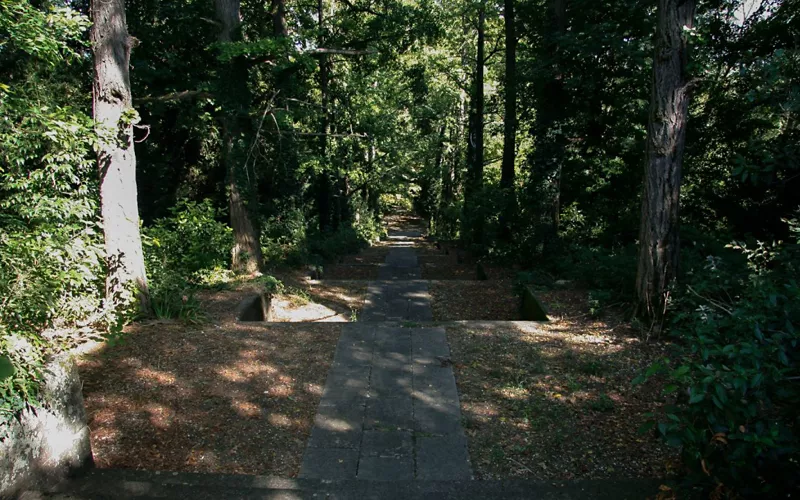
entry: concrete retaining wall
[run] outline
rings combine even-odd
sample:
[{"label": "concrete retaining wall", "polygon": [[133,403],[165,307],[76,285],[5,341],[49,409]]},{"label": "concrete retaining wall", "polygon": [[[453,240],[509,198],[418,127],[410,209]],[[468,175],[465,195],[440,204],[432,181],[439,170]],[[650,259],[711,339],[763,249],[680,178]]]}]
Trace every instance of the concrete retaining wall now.
[{"label": "concrete retaining wall", "polygon": [[45,366],[41,398],[44,408],[26,409],[11,426],[7,438],[0,443],[0,498],[10,498],[24,490],[45,490],[72,474],[92,464],[92,457],[86,413],[81,390],[82,388],[77,368],[71,357],[67,355],[59,355]]}]

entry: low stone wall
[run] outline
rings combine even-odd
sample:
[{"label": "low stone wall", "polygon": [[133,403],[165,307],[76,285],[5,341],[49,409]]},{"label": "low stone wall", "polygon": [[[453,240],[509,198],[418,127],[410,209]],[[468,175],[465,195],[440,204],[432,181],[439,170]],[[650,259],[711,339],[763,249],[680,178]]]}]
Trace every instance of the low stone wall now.
[{"label": "low stone wall", "polygon": [[10,498],[24,490],[45,490],[92,463],[92,457],[86,413],[81,391],[82,387],[76,365],[69,355],[64,354],[56,357],[45,366],[41,398],[42,408],[26,409],[12,425],[6,438],[0,444],[0,498]]},{"label": "low stone wall", "polygon": [[241,301],[236,312],[236,320],[246,322],[269,322],[273,320],[272,307],[272,295],[267,292],[261,292],[250,295]]}]

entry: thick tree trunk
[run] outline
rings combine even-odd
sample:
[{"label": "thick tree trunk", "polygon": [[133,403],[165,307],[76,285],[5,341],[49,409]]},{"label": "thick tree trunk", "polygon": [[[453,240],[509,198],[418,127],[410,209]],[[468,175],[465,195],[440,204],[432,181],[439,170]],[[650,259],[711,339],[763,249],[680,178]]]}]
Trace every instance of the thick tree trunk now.
[{"label": "thick tree trunk", "polygon": [[637,278],[637,313],[642,317],[652,320],[654,325],[664,316],[669,297],[670,288],[676,278],[679,259],[679,203],[682,165],[689,100],[689,88],[686,72],[688,57],[685,30],[693,26],[695,0],[659,0],[650,111],[646,152],[645,177],[643,190]]},{"label": "thick tree trunk", "polygon": [[[220,72],[219,93],[224,115],[223,128],[223,161],[226,170],[228,189],[230,218],[234,236],[234,246],[232,250],[232,269],[238,273],[252,274],[260,271],[263,259],[258,234],[247,206],[255,189],[255,177],[246,175],[245,135],[250,126],[248,113],[250,101],[247,83],[248,70],[245,62],[236,57],[225,70]],[[240,0],[215,0],[216,13],[221,25],[219,41],[224,43],[241,40]]]},{"label": "thick tree trunk", "polygon": [[510,221],[516,211],[516,198],[514,189],[517,117],[516,112],[516,47],[517,43],[515,25],[514,0],[504,0],[505,48],[505,102],[503,158],[500,185],[504,192],[503,197],[504,206],[500,215],[500,237],[505,241],[511,241]]},{"label": "thick tree trunk", "polygon": [[94,56],[93,106],[95,119],[101,132],[98,159],[101,205],[108,272],[106,283],[106,295],[113,306],[124,305],[134,298],[130,296],[131,290],[135,293],[142,311],[149,312],[150,305],[139,225],[136,174],[136,160],[133,141],[133,124],[137,115],[132,107],[129,74],[130,53],[135,41],[127,32],[124,0],[94,0],[91,5],[93,24],[91,39]]}]

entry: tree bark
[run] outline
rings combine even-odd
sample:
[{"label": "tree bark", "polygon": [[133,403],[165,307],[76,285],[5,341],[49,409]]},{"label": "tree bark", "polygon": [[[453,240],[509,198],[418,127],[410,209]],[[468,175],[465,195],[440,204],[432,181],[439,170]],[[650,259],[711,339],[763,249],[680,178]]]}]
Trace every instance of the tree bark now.
[{"label": "tree bark", "polygon": [[679,206],[681,175],[689,101],[689,84],[686,72],[688,57],[685,30],[693,27],[695,0],[659,0],[649,120],[647,130],[646,156],[639,245],[639,256],[636,285],[637,297],[637,314],[656,323],[663,318],[668,303],[670,289],[676,278],[679,260]]},{"label": "tree bark", "polygon": [[132,106],[129,72],[130,52],[136,40],[128,35],[124,0],[94,0],[91,5],[93,24],[91,39],[94,56],[93,109],[100,132],[98,159],[101,205],[108,270],[106,282],[106,295],[112,305],[120,307],[135,298],[130,295],[132,287],[142,312],[150,312],[150,305],[139,224],[136,175],[136,160],[133,139],[133,125],[138,117]]},{"label": "tree bark", "polygon": [[554,241],[559,231],[560,199],[560,185],[566,149],[566,140],[561,129],[565,119],[565,110],[567,103],[564,88],[561,59],[562,48],[560,38],[566,30],[567,23],[566,10],[566,0],[548,0],[548,12],[550,27],[545,34],[544,49],[551,62],[551,67],[537,99],[538,105],[534,127],[535,133],[534,173],[535,179],[531,184],[538,192],[535,197],[541,204],[540,212],[545,220],[542,238],[545,247]]},{"label": "tree bark", "polygon": [[[326,54],[321,54],[320,59],[320,68],[319,75],[321,98],[321,106],[319,151],[321,167],[316,180],[317,186],[316,193],[320,232],[328,231],[332,226],[332,181],[327,170],[327,141],[330,130],[329,103],[329,82],[330,60]],[[324,26],[324,7],[323,0],[318,0],[318,25],[321,33]]]},{"label": "tree bark", "polygon": [[273,35],[277,37],[288,36],[288,27],[286,21],[286,9],[285,0],[271,0],[271,10],[273,25]]},{"label": "tree bark", "polygon": [[483,239],[483,222],[479,207],[479,203],[483,186],[484,148],[484,74],[485,52],[485,4],[481,3],[479,9],[476,69],[473,85],[470,107],[470,114],[468,132],[468,168],[466,189],[464,202],[469,240],[473,243],[480,243]]},{"label": "tree bark", "polygon": [[[252,202],[252,194],[255,190],[255,179],[246,172],[245,137],[250,125],[249,111],[250,99],[247,83],[248,71],[246,62],[238,58],[234,58],[226,69],[220,72],[219,97],[224,112],[223,127],[223,161],[226,170],[228,190],[230,219],[234,237],[234,245],[232,251],[232,269],[238,273],[252,274],[260,271],[263,261],[258,232],[254,226],[248,205],[248,201]],[[215,0],[216,13],[221,25],[218,41],[225,43],[241,40],[241,25],[240,0]]]},{"label": "tree bark", "polygon": [[511,241],[510,221],[515,213],[516,199],[514,190],[517,118],[516,111],[516,47],[517,43],[515,25],[514,0],[504,0],[505,48],[505,93],[504,134],[503,155],[500,186],[504,192],[503,196],[504,206],[500,215],[500,236],[503,241]]}]

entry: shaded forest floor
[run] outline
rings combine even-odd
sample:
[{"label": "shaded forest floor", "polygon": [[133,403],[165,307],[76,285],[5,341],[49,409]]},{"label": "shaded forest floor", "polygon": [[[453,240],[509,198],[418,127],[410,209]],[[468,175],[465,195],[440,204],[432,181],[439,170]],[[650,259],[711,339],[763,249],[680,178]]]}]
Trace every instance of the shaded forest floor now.
[{"label": "shaded forest floor", "polygon": [[[285,284],[273,302],[274,324],[236,322],[235,311],[242,299],[260,289],[259,282],[240,282],[198,294],[203,321],[194,325],[162,320],[131,325],[120,345],[104,346],[79,360],[94,453],[97,466],[196,472],[218,472],[296,476],[343,322],[357,321],[365,299],[368,279],[373,279],[387,252],[387,244],[381,241],[355,255],[345,256],[325,266],[322,280],[311,279],[306,271],[283,269],[274,274]],[[665,345],[641,343],[618,311],[610,310],[600,319],[590,315],[588,293],[579,288],[544,290],[537,295],[549,310],[550,323],[520,322],[519,299],[514,288],[516,270],[485,265],[481,281],[475,261],[453,245],[426,241],[417,250],[423,279],[429,279],[434,321],[447,326],[474,475],[479,479],[520,478],[555,480],[668,476],[677,463],[676,454],[651,436],[636,433],[648,412],[661,412],[660,386],[633,387],[630,381],[655,359],[665,354]],[[410,220],[394,217],[389,224],[405,226]]]}]

